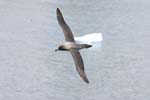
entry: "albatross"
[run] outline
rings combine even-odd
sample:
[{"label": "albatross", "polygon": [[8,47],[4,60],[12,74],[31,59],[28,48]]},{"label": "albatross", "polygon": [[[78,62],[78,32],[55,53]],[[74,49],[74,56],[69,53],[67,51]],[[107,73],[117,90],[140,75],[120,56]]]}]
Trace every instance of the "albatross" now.
[{"label": "albatross", "polygon": [[87,83],[89,83],[89,81],[85,73],[83,60],[81,55],[79,51],[79,50],[84,48],[88,48],[92,47],[92,45],[86,44],[82,44],[76,43],[75,39],[74,38],[73,34],[71,30],[65,21],[61,12],[59,8],[58,7],[56,11],[57,15],[57,18],[58,22],[64,33],[65,38],[65,42],[60,45],[55,51],[61,50],[62,51],[69,51],[71,54],[73,58],[75,63],[76,69],[81,78]]}]

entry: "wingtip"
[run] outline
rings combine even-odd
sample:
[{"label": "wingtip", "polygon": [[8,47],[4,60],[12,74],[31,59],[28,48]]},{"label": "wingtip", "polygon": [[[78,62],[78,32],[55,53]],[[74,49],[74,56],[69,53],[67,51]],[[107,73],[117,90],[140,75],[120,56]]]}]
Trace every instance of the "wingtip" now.
[{"label": "wingtip", "polygon": [[59,11],[59,8],[57,8],[57,11]]},{"label": "wingtip", "polygon": [[58,8],[56,9],[57,15],[60,15],[61,13],[60,9]]},{"label": "wingtip", "polygon": [[88,84],[89,84],[89,80],[83,80]]},{"label": "wingtip", "polygon": [[89,84],[89,81],[87,77],[86,76],[82,79],[88,84]]}]

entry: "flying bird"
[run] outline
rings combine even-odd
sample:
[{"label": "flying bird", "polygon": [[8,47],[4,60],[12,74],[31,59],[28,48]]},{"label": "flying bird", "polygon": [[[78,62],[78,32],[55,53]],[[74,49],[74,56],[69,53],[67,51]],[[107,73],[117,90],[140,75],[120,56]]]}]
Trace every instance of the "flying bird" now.
[{"label": "flying bird", "polygon": [[92,45],[86,44],[82,44],[76,43],[75,39],[74,38],[73,34],[71,30],[65,21],[61,12],[59,8],[58,7],[56,12],[57,14],[57,18],[58,22],[64,33],[65,38],[65,42],[60,45],[55,51],[61,50],[62,51],[69,51],[71,54],[73,58],[75,63],[76,69],[81,78],[87,83],[89,83],[89,81],[85,73],[83,60],[81,55],[79,51],[79,50],[84,48],[88,48],[92,47]]}]

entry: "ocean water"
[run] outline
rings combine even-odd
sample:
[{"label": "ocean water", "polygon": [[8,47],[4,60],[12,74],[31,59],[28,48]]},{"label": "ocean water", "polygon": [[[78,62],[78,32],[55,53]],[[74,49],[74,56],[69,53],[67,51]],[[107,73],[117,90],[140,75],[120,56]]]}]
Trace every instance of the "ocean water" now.
[{"label": "ocean water", "polygon": [[[150,100],[150,52],[150,0],[89,0],[88,1],[82,0],[29,0],[0,0],[0,100]],[[60,8],[66,21],[72,30],[75,36],[81,36],[88,33],[103,32],[103,41],[100,47],[82,50],[81,52],[85,65],[85,71],[91,84],[86,84],[77,74],[73,60],[69,52],[53,52],[64,40],[63,32],[57,22],[56,15],[56,7]]]}]

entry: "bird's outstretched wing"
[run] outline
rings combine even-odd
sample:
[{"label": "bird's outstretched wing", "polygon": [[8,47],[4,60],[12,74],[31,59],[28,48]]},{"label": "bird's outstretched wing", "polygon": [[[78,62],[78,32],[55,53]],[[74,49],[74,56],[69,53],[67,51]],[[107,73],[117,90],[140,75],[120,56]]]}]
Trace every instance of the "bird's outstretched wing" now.
[{"label": "bird's outstretched wing", "polygon": [[84,64],[81,56],[79,51],[77,50],[70,50],[70,54],[71,53],[75,63],[76,67],[76,69],[81,78],[87,83],[89,83],[89,81],[84,71]]},{"label": "bird's outstretched wing", "polygon": [[57,8],[57,18],[58,22],[62,29],[64,33],[65,37],[65,39],[66,41],[75,42],[72,32],[69,27],[65,21],[59,8]]}]

